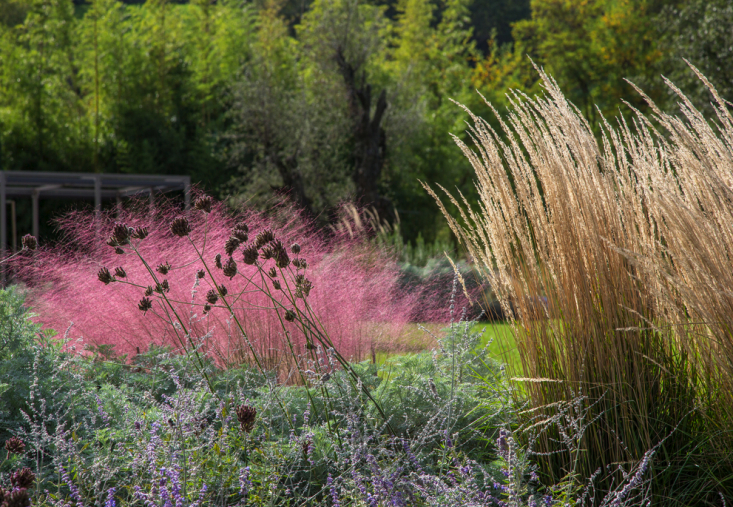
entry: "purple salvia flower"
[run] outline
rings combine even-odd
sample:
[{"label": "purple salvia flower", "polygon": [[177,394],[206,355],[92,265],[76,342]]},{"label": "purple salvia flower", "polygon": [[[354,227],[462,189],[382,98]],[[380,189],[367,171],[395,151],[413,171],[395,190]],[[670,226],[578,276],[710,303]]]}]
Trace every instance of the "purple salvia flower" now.
[{"label": "purple salvia flower", "polygon": [[453,443],[448,430],[446,429],[444,433],[445,433],[445,437],[446,447],[451,448],[453,447]]},{"label": "purple salvia flower", "polygon": [[243,497],[247,497],[250,489],[252,486],[252,482],[250,479],[250,467],[248,466],[241,470],[239,479],[240,483],[240,495]]},{"label": "purple salvia flower", "polygon": [[337,491],[333,480],[330,473],[327,478],[326,484],[330,489],[330,493],[333,507],[340,507],[340,503],[339,496]]},{"label": "purple salvia flower", "polygon": [[108,489],[107,495],[107,499],[105,503],[104,507],[116,507],[116,503],[114,498],[114,494],[116,490],[116,488],[112,487]]},{"label": "purple salvia flower", "polygon": [[79,491],[77,487],[73,483],[67,471],[64,467],[61,467],[61,471],[62,479],[70,489],[70,494],[72,498],[77,504],[78,506],[83,507],[84,505],[83,500]]},{"label": "purple salvia flower", "polygon": [[106,412],[103,407],[103,402],[96,393],[94,395],[96,400],[98,412],[100,417],[103,421],[105,425],[105,426],[109,426],[110,422],[110,420],[109,416]]}]

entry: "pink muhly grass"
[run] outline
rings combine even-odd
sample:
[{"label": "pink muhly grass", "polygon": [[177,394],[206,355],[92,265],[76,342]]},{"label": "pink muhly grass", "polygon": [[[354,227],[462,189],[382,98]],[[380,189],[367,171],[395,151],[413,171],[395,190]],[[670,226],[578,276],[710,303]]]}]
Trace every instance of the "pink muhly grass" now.
[{"label": "pink muhly grass", "polygon": [[[95,216],[94,212],[74,211],[57,221],[64,238],[59,244],[14,259],[13,270],[28,289],[28,301],[45,327],[63,331],[73,324],[70,335],[92,345],[112,344],[118,353],[134,354],[137,349],[147,350],[150,344],[170,346],[180,351],[182,338],[171,323],[172,318],[153,295],[153,308],[144,313],[137,308],[147,286],[156,286],[139,258],[128,249],[121,256],[105,243],[116,221],[132,227],[146,227],[150,235],[139,242],[138,250],[151,268],[168,263],[172,268],[164,275],[154,272],[159,281],[168,280],[170,287],[167,296],[191,333],[191,339],[220,364],[235,364],[251,360],[250,349],[221,300],[205,315],[206,292],[215,287],[208,271],[202,279],[196,273],[204,268],[188,238],[173,235],[169,228],[171,221],[185,213],[171,204],[157,203],[154,215],[146,210],[120,210]],[[366,357],[377,335],[398,335],[418,304],[430,295],[400,294],[397,287],[398,267],[388,252],[361,238],[327,238],[290,206],[282,206],[268,215],[245,209],[230,214],[222,204],[215,204],[207,219],[203,212],[192,209],[186,214],[191,226],[190,240],[200,249],[217,286],[224,285],[229,293],[227,297],[252,346],[268,366],[275,366],[288,351],[282,325],[268,296],[238,275],[231,280],[215,267],[214,257],[220,253],[224,264],[228,259],[224,247],[235,224],[243,222],[249,226],[249,242],[263,229],[271,229],[287,248],[297,242],[302,249],[298,257],[307,259],[306,277],[314,284],[307,301],[336,348],[346,359],[359,360]],[[143,288],[120,283],[102,284],[96,275],[103,266],[114,272],[117,267],[123,268],[126,280]],[[261,287],[263,280],[255,267],[243,263],[241,244],[233,256],[239,271]],[[285,322],[284,327],[289,331],[297,353],[305,353],[305,338],[296,323]],[[269,277],[264,275],[264,282],[276,297],[282,299]],[[268,260],[265,271],[276,264],[274,260]],[[285,287],[282,277],[276,279]],[[183,345],[190,348],[187,338]]]}]

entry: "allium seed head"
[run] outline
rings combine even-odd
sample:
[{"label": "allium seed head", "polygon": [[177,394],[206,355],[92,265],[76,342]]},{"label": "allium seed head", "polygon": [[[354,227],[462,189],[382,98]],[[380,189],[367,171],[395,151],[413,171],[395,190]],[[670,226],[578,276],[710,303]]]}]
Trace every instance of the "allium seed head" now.
[{"label": "allium seed head", "polygon": [[194,202],[194,208],[198,210],[202,211],[206,213],[210,213],[212,209],[212,198],[209,196],[203,196],[199,198]]},{"label": "allium seed head", "polygon": [[30,468],[25,467],[11,474],[10,477],[11,484],[16,488],[23,488],[27,489],[32,487],[35,481],[36,476],[31,470]]},{"label": "allium seed head", "polygon": [[253,265],[257,260],[259,256],[258,248],[253,244],[251,244],[243,249],[244,262],[249,265]]},{"label": "allium seed head", "polygon": [[109,270],[105,267],[102,267],[98,273],[98,277],[99,281],[100,281],[106,285],[114,281],[114,279]]},{"label": "allium seed head", "polygon": [[36,250],[38,245],[37,240],[32,234],[28,234],[22,237],[21,242],[23,249],[32,250],[30,251]]},{"label": "allium seed head", "polygon": [[221,260],[221,254],[217,254],[215,258],[215,265],[218,269],[222,269],[223,268]]},{"label": "allium seed head", "polygon": [[117,267],[115,270],[114,276],[115,276],[119,278],[126,278],[126,274],[125,270],[121,267]]},{"label": "allium seed head", "polygon": [[300,245],[298,243],[294,243],[291,247],[291,252],[296,255],[300,253],[301,249]]},{"label": "allium seed head", "polygon": [[170,227],[170,231],[175,235],[180,237],[184,237],[189,235],[191,231],[190,225],[188,221],[185,217],[178,217],[171,222]]},{"label": "allium seed head", "polygon": [[25,450],[25,444],[20,438],[16,437],[12,437],[5,442],[4,446],[7,451],[12,454],[23,454]]},{"label": "allium seed head", "polygon": [[197,271],[197,278],[201,279],[205,277],[205,271],[202,269],[201,269]]},{"label": "allium seed head", "polygon": [[145,297],[143,297],[138,304],[138,306],[139,310],[144,312],[145,313],[152,308],[152,302],[149,298]]},{"label": "allium seed head", "polygon": [[232,236],[226,241],[225,246],[225,251],[227,255],[231,257],[234,253],[238,247],[240,243],[240,241],[237,237],[233,236]]},{"label": "allium seed head", "polygon": [[255,424],[256,416],[257,412],[255,408],[247,405],[241,405],[236,410],[237,418],[240,424],[242,431],[249,433],[253,430]]},{"label": "allium seed head", "polygon": [[257,234],[255,240],[255,244],[258,249],[271,241],[275,239],[274,233],[270,229],[266,229]]},{"label": "allium seed head", "polygon": [[170,270],[173,267],[167,261],[165,264],[161,264],[157,266],[156,271],[163,275],[167,275]]},{"label": "allium seed head", "polygon": [[206,301],[212,305],[217,303],[218,299],[218,293],[213,289],[212,289],[207,292],[206,297]]},{"label": "allium seed head", "polygon": [[223,268],[223,274],[231,279],[236,275],[237,271],[237,265],[233,258],[230,257],[226,263]]}]

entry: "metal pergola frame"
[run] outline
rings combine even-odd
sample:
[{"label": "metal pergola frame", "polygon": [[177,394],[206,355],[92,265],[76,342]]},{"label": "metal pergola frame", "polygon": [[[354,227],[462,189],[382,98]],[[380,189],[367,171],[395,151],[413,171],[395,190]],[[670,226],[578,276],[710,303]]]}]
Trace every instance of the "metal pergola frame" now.
[{"label": "metal pergola frame", "polygon": [[94,199],[95,210],[101,211],[102,200],[115,198],[119,204],[123,197],[130,197],[142,194],[150,194],[151,204],[156,193],[162,193],[179,190],[183,190],[185,207],[189,209],[191,194],[191,176],[173,175],[143,175],[92,173],[76,173],[21,171],[0,171],[0,253],[7,251],[7,206],[8,198],[23,197],[30,197],[32,201],[32,234],[38,238],[39,224],[39,201],[41,197],[54,198],[81,198]]}]

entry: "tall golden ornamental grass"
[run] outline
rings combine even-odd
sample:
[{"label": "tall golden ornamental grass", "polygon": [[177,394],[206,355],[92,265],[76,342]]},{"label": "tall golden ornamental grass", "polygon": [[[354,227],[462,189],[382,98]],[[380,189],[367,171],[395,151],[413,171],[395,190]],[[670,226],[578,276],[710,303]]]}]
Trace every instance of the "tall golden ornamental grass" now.
[{"label": "tall golden ornamental grass", "polygon": [[680,116],[663,113],[647,98],[653,114],[649,118],[635,110],[632,123],[604,121],[600,141],[577,109],[565,99],[556,82],[540,70],[546,94],[533,98],[514,92],[510,114],[503,119],[492,107],[502,129],[498,132],[471,111],[473,149],[454,138],[474,167],[479,198],[477,207],[441,188],[461,211],[459,217],[450,216],[439,197],[425,184],[442,209],[454,233],[465,246],[509,313],[513,313],[525,377],[561,381],[525,383],[537,419],[556,417],[559,403],[583,395],[588,413],[579,451],[553,452],[564,436],[545,432],[537,450],[552,453],[540,459],[551,481],[569,473],[590,477],[599,467],[605,472],[642,458],[645,452],[659,444],[653,468],[657,494],[681,502],[702,502],[731,487],[733,410],[733,118],[712,85],[694,69],[711,90],[718,116],[711,122],[670,82],[666,83],[679,96]]}]

